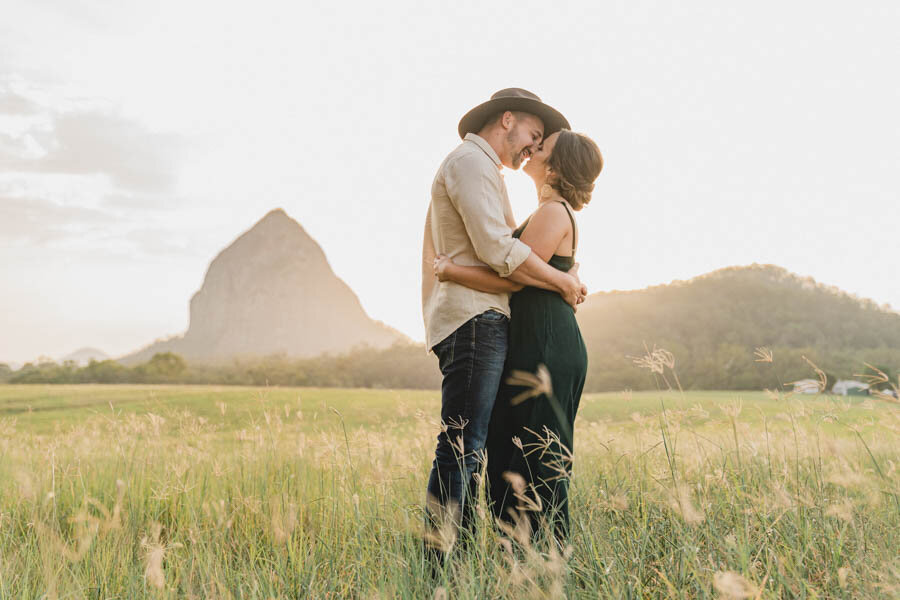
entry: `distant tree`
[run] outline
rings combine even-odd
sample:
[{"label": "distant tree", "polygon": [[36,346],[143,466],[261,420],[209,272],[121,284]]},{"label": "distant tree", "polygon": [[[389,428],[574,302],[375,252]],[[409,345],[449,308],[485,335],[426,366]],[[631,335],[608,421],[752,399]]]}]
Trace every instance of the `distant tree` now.
[{"label": "distant tree", "polygon": [[147,381],[175,381],[187,371],[187,365],[183,357],[177,354],[170,352],[157,353],[147,362],[135,368],[135,372],[143,379]]},{"label": "distant tree", "polygon": [[134,379],[130,369],[113,360],[109,360],[97,361],[92,359],[87,366],[81,369],[77,376],[79,382],[84,383],[125,383]]},{"label": "distant tree", "polygon": [[44,367],[54,365],[56,365],[54,359],[50,357],[45,355],[41,355],[36,359],[36,363],[38,367]]},{"label": "distant tree", "polygon": [[10,377],[9,383],[71,383],[75,381],[75,376],[78,368],[72,364],[59,365],[46,357],[40,357],[38,364],[28,363],[17,372]]}]

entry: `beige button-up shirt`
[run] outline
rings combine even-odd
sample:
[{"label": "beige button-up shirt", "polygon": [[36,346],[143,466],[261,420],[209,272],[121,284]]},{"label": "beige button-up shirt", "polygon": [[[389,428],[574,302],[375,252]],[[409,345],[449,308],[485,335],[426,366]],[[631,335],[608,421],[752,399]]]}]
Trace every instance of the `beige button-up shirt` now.
[{"label": "beige button-up shirt", "polygon": [[470,132],[461,144],[448,155],[439,168],[432,185],[430,206],[427,213],[424,234],[422,272],[422,297],[427,349],[431,349],[471,318],[491,308],[509,316],[509,293],[496,294],[480,292],[452,282],[439,282],[433,273],[433,259],[438,254],[444,254],[460,265],[488,265],[502,277],[507,277],[527,259],[531,251],[527,245],[512,237],[515,223],[501,170],[502,164],[495,151],[484,139]]}]

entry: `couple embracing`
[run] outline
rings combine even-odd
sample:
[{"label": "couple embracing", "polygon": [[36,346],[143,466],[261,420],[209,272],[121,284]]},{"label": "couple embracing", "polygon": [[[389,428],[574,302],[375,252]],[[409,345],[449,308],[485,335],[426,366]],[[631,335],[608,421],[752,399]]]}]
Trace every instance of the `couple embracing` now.
[{"label": "couple embracing", "polygon": [[[458,125],[462,143],[444,159],[433,182],[423,241],[423,306],[427,347],[437,355],[442,375],[441,430],[428,483],[427,529],[438,528],[437,513],[458,515],[452,526],[471,531],[482,466],[486,459],[488,501],[496,518],[508,522],[527,518],[535,535],[547,526],[561,543],[568,533],[568,481],[575,419],[587,369],[587,353],[573,312],[588,292],[578,278],[575,256],[579,237],[574,213],[585,206],[604,162],[597,146],[589,137],[571,131],[566,117],[527,90],[512,88],[496,92],[490,100],[467,112]],[[501,168],[517,169],[526,161],[524,171],[536,182],[538,208],[520,226],[515,224]],[[524,499],[530,510],[520,513]],[[520,372],[539,375],[524,379]]]}]

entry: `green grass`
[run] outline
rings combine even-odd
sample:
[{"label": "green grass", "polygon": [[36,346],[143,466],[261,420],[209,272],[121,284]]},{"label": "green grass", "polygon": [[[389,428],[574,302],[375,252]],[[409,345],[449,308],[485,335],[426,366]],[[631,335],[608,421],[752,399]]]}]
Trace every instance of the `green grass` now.
[{"label": "green grass", "polygon": [[433,582],[421,558],[424,489],[438,428],[439,393],[417,391],[166,386],[0,386],[0,598],[225,598],[456,597],[715,598],[742,584],[751,598],[891,598],[900,595],[900,408],[879,400],[720,392],[588,394],[583,398],[576,429],[573,493],[573,530],[568,553],[558,557],[545,545],[504,548],[503,539],[486,519],[464,550],[457,544],[449,567]]}]

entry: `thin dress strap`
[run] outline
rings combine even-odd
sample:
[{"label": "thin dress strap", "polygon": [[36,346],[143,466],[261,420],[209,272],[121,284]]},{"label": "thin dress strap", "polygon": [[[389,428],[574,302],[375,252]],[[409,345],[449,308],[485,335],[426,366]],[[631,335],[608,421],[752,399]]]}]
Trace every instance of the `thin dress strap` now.
[{"label": "thin dress strap", "polygon": [[573,237],[572,242],[572,256],[574,257],[576,251],[576,247],[577,229],[572,210],[569,204],[564,200],[559,200],[565,207],[569,216],[570,220],[572,224]]}]

